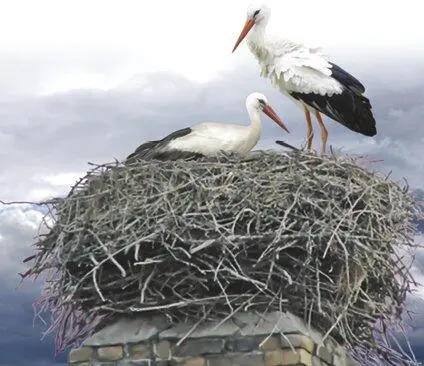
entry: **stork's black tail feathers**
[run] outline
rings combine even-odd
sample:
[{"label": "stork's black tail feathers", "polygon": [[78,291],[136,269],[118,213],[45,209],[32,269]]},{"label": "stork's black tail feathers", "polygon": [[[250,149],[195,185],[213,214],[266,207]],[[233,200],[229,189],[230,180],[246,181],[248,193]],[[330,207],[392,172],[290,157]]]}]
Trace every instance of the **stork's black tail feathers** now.
[{"label": "stork's black tail feathers", "polygon": [[[345,91],[342,94],[350,92],[351,96],[353,100],[350,106],[347,104],[348,109],[345,111],[341,111],[342,115],[347,127],[366,136],[374,136],[376,133],[376,123],[372,113],[372,107],[368,98],[363,95],[365,88],[361,82],[349,73],[334,63],[330,62],[331,65],[332,77],[341,83],[345,87]],[[351,99],[348,96],[343,96],[347,99]],[[351,110],[349,117],[349,106]]]},{"label": "stork's black tail feathers", "polygon": [[171,149],[168,146],[169,142],[180,137],[182,137],[192,132],[191,128],[183,128],[185,129],[178,130],[160,140],[149,141],[141,145],[131,154],[126,159],[124,164],[129,165],[136,163],[141,160],[175,160],[179,159],[188,160],[200,159],[203,155],[199,153],[187,151]]},{"label": "stork's black tail feathers", "polygon": [[362,95],[351,90],[352,89],[345,88],[341,94],[325,95],[297,93],[290,93],[293,97],[314,108],[325,115],[342,124],[351,130],[366,136],[372,136],[376,135],[376,122],[372,113],[372,108],[369,99]]},{"label": "stork's black tail feathers", "polygon": [[376,135],[376,123],[372,111],[372,107],[368,98],[363,95],[365,88],[360,81],[344,70],[336,64],[331,63],[332,77],[338,81],[343,86],[343,90],[341,94],[323,95],[291,92],[290,95],[347,127],[351,130],[367,136],[372,136]]},{"label": "stork's black tail feathers", "polygon": [[352,92],[354,100],[353,107],[354,105],[353,113],[351,119],[346,119],[352,128],[348,126],[349,128],[366,136],[373,136],[377,134],[376,126],[376,122],[373,115],[372,111],[372,107],[370,103],[369,99],[362,95],[358,94]]}]

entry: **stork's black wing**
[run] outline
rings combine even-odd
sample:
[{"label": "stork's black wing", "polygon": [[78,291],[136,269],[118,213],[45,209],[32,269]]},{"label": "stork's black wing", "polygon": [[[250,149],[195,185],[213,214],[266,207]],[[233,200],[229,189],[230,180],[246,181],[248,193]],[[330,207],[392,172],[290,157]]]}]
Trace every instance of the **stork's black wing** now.
[{"label": "stork's black wing", "polygon": [[331,76],[342,84],[342,85],[356,93],[361,94],[365,93],[365,88],[361,82],[349,73],[337,65],[331,62],[329,62],[332,66],[331,70],[332,74]]},{"label": "stork's black wing", "polygon": [[149,141],[141,145],[131,154],[127,157],[125,163],[130,164],[136,163],[139,160],[149,160],[153,159],[158,160],[173,160],[182,159],[187,160],[196,159],[202,157],[202,154],[193,152],[171,149],[167,148],[168,142],[187,135],[191,133],[192,129],[189,127],[178,130],[172,133],[160,140]]},{"label": "stork's black wing", "polygon": [[322,95],[313,93],[290,92],[290,95],[296,99],[312,107],[336,121],[342,124],[352,130],[367,136],[373,136],[377,133],[376,128],[376,123],[372,111],[372,107],[368,98],[362,95],[365,91],[365,87],[354,77],[344,70],[335,64],[331,63],[332,77],[338,81],[343,87],[342,93],[329,95],[329,94]]}]

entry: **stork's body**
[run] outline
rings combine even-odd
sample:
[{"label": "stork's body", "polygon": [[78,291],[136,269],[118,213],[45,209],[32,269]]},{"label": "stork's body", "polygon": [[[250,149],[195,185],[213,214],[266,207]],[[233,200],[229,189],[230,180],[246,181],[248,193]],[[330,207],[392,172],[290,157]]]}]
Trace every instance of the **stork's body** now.
[{"label": "stork's body", "polygon": [[257,143],[261,136],[261,124],[260,111],[262,111],[288,132],[288,129],[268,103],[265,96],[259,93],[251,93],[246,100],[246,108],[251,121],[251,125],[242,125],[208,122],[197,124],[190,127],[179,130],[167,136],[163,140],[150,141],[137,148],[135,152],[127,157],[127,163],[142,159],[175,160],[180,158],[189,159],[198,158],[204,156],[213,156],[220,152],[230,153],[245,154],[249,152]]},{"label": "stork's body", "polygon": [[261,76],[269,78],[274,86],[291,99],[304,111],[307,124],[307,141],[308,149],[311,148],[313,133],[311,113],[315,115],[321,128],[322,150],[325,153],[328,133],[320,113],[324,114],[354,131],[367,136],[374,136],[376,132],[376,125],[369,100],[363,95],[365,88],[358,80],[338,66],[328,61],[318,49],[313,49],[293,42],[268,35],[265,31],[270,15],[269,7],[263,6],[248,11],[248,16],[244,27],[234,48],[233,52],[247,35],[248,47],[259,63]]}]

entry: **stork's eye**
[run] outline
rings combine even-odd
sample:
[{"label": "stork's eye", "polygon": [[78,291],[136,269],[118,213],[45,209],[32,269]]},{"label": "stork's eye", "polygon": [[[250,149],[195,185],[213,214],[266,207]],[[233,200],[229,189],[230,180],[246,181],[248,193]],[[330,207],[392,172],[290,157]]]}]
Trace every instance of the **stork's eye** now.
[{"label": "stork's eye", "polygon": [[257,10],[253,13],[253,17],[255,17],[260,13],[260,9],[258,10]]},{"label": "stork's eye", "polygon": [[266,104],[264,100],[262,99],[258,99],[259,104],[263,106],[267,105]]}]

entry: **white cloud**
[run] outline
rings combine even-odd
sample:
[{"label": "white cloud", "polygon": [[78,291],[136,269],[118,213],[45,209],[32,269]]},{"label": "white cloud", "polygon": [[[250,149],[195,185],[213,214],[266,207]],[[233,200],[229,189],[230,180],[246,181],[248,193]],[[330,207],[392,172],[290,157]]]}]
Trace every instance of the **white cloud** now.
[{"label": "white cloud", "polygon": [[32,188],[34,189],[30,189],[27,195],[27,200],[31,202],[38,202],[45,201],[55,196],[56,192],[54,190],[46,188]]},{"label": "white cloud", "polygon": [[57,173],[42,175],[37,174],[31,177],[28,187],[28,191],[25,195],[24,199],[33,202],[37,202],[46,201],[52,198],[64,195],[68,193],[70,189],[76,182],[80,178],[84,175],[84,172],[59,172]]},{"label": "white cloud", "polygon": [[67,186],[71,183],[76,181],[81,176],[81,172],[68,172],[66,173],[61,173],[50,175],[42,176],[37,178],[41,180],[49,183],[54,186],[60,186],[58,187]]},{"label": "white cloud", "polygon": [[[219,0],[207,3],[193,0],[174,1],[168,0],[144,2],[133,0],[93,0],[89,2],[81,0],[65,0],[58,2],[53,0],[23,1],[17,2],[6,2],[0,15],[0,49],[2,56],[0,71],[3,75],[1,92],[6,93],[46,93],[73,88],[90,87],[105,89],[112,88],[135,74],[160,71],[175,72],[194,80],[206,81],[216,77],[224,70],[231,70],[243,65],[254,65],[255,61],[244,46],[231,55],[231,49],[243,23],[250,1],[231,2]],[[341,5],[339,0],[308,0],[288,3],[277,0],[271,0],[272,15],[269,30],[293,40],[322,45],[337,61],[353,63],[357,72],[363,68],[378,67],[378,62],[393,70],[389,78],[394,79],[408,72],[410,61],[418,58],[417,64],[422,63],[424,34],[416,25],[421,23],[419,4],[414,0],[396,1],[386,1],[383,7],[380,3],[361,0]]]},{"label": "white cloud", "polygon": [[22,264],[22,260],[33,253],[34,248],[33,245],[43,214],[32,207],[28,205],[13,205],[0,207],[0,275],[4,281],[2,281],[5,285],[17,284],[19,280],[18,272],[25,272],[27,266]]}]

